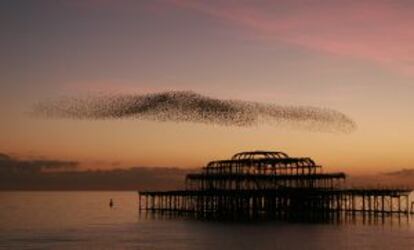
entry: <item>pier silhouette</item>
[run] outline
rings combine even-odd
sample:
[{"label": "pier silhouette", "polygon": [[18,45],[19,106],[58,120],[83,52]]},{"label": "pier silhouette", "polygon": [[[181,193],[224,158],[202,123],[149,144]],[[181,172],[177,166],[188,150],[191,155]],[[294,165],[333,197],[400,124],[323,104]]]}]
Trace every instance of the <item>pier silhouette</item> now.
[{"label": "pier silhouette", "polygon": [[228,160],[212,161],[202,168],[201,172],[187,175],[185,181],[185,189],[181,190],[161,191],[139,191],[139,211],[146,211],[153,214],[166,214],[192,216],[199,218],[226,219],[293,218],[311,217],[316,218],[329,218],[345,214],[360,214],[372,216],[382,216],[394,214],[407,216],[410,212],[410,194],[413,189],[405,188],[347,188],[345,184],[346,174],[341,172],[335,173],[324,173],[321,166],[316,164],[311,158],[303,157],[291,157],[282,152],[263,151],[239,152]]}]

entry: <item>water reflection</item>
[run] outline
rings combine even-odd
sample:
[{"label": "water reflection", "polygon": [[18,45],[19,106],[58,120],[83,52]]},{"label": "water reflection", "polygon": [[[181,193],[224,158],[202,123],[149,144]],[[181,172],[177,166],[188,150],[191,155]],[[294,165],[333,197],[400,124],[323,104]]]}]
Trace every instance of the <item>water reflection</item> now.
[{"label": "water reflection", "polygon": [[202,221],[204,222],[209,221],[231,223],[261,223],[278,222],[306,224],[320,224],[353,225],[396,226],[410,228],[413,218],[408,214],[392,214],[372,215],[361,213],[350,214],[346,213],[333,214],[321,216],[311,215],[313,214],[306,215],[306,214],[290,216],[270,218],[247,218],[243,220],[220,219],[218,218],[198,218],[192,214],[163,212],[164,213],[156,212],[158,213],[146,212],[138,212],[139,220],[164,220],[168,219],[172,220],[177,219],[184,219],[196,221]]}]

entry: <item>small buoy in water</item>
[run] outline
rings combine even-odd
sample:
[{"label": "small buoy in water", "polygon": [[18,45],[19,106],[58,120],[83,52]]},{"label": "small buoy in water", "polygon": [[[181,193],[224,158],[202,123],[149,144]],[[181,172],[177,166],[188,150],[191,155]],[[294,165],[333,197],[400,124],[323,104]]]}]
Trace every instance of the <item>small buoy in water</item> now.
[{"label": "small buoy in water", "polygon": [[109,206],[112,208],[114,205],[112,198],[111,198],[109,202]]}]

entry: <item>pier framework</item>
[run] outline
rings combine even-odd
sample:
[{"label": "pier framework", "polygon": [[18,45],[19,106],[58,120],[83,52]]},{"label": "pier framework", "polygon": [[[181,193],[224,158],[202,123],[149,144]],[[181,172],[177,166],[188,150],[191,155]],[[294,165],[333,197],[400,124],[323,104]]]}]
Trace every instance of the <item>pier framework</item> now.
[{"label": "pier framework", "polygon": [[309,158],[293,158],[282,152],[254,151],[235,154],[230,160],[212,161],[205,166],[200,173],[186,175],[186,186],[185,190],[159,191],[139,191],[139,211],[144,210],[153,213],[169,213],[194,216],[205,218],[268,218],[298,215],[314,215],[318,216],[335,215],[342,213],[357,213],[368,214],[373,216],[391,214],[409,214],[411,204],[410,197],[411,189],[403,188],[378,188],[374,189],[360,188],[344,188],[344,182],[346,177],[345,173],[323,173],[322,168]]}]

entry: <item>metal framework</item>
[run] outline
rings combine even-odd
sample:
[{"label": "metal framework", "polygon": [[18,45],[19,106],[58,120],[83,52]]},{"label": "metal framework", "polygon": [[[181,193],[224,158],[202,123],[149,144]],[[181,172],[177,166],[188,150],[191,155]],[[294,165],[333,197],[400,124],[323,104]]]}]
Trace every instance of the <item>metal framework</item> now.
[{"label": "metal framework", "polygon": [[200,173],[188,174],[185,180],[186,186],[185,190],[163,191],[139,191],[139,211],[144,210],[156,213],[170,213],[192,215],[205,218],[232,218],[239,219],[243,218],[274,217],[309,214],[323,216],[337,214],[344,212],[369,214],[373,215],[398,213],[399,214],[410,214],[410,201],[409,196],[412,189],[398,188],[384,188],[372,189],[354,188],[350,189],[343,186],[346,177],[345,173],[323,173],[321,166],[316,164],[312,159],[304,157],[300,158],[292,157],[282,152],[264,151],[239,152],[229,160],[212,161],[202,168]]}]

